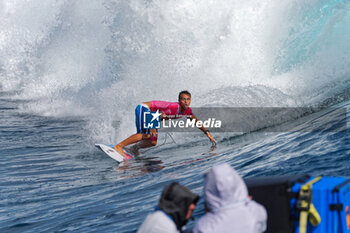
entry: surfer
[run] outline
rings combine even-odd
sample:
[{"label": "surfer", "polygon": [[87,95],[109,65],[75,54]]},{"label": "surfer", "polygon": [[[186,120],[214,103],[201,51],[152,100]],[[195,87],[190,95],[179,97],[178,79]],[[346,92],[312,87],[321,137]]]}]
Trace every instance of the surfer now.
[{"label": "surfer", "polygon": [[[131,149],[133,153],[137,154],[139,148],[145,148],[157,145],[158,132],[157,129],[152,128],[150,129],[144,127],[144,112],[155,112],[160,115],[161,120],[163,119],[167,120],[172,119],[176,119],[180,117],[185,116],[197,122],[198,120],[192,113],[190,106],[191,100],[191,96],[190,92],[186,91],[180,91],[178,98],[178,102],[155,101],[145,102],[137,106],[135,110],[136,124],[137,132],[118,144],[114,146],[114,149],[120,154],[125,157],[125,154],[123,150],[127,145],[135,144]],[[213,146],[216,146],[216,142],[208,130],[204,126],[198,127],[209,139],[213,144]]]}]

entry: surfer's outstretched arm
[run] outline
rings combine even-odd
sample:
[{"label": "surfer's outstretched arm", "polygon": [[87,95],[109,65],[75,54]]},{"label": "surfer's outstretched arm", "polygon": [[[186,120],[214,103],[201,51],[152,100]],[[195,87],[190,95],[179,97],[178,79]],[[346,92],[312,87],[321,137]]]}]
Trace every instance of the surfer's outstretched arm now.
[{"label": "surfer's outstretched arm", "polygon": [[[207,134],[206,135],[213,144],[213,146],[216,146],[217,142],[216,141],[207,129],[203,126],[199,128],[199,129],[205,133],[203,134]],[[193,114],[191,118],[192,119],[196,120],[194,121],[196,122],[198,121],[198,117],[197,119]]]}]

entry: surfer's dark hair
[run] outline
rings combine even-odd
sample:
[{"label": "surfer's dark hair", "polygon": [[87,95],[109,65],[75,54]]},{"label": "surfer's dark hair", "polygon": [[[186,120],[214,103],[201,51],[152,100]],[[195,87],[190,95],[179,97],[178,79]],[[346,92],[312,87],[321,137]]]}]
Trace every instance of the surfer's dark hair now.
[{"label": "surfer's dark hair", "polygon": [[185,90],[184,90],[180,92],[178,96],[179,101],[182,94],[186,94],[190,96],[191,98],[191,93],[189,91]]}]

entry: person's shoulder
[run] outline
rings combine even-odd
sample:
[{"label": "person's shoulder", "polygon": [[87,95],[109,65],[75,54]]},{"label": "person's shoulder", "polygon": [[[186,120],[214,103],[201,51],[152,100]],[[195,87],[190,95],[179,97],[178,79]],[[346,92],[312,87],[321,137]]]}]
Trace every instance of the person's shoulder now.
[{"label": "person's shoulder", "polygon": [[198,220],[193,229],[193,233],[198,233],[211,232],[215,232],[214,229],[215,229],[213,223],[213,219],[215,222],[215,217],[211,212],[207,213]]},{"label": "person's shoulder", "polygon": [[251,200],[248,205],[248,207],[249,211],[254,219],[259,222],[259,221],[266,222],[267,220],[267,212],[264,206],[263,206],[259,203],[253,200]]},{"label": "person's shoulder", "polygon": [[155,211],[147,216],[145,220],[142,224],[138,231],[138,233],[148,233],[152,232],[167,233],[180,233],[178,232],[175,223],[162,211]]},{"label": "person's shoulder", "polygon": [[152,102],[151,100],[152,104],[178,104],[176,102],[172,102],[161,100],[152,100]]},{"label": "person's shoulder", "polygon": [[248,207],[250,211],[251,215],[251,219],[254,219],[255,224],[254,228],[254,232],[263,232],[266,230],[267,226],[267,212],[264,206],[253,200],[251,202],[250,200]]}]

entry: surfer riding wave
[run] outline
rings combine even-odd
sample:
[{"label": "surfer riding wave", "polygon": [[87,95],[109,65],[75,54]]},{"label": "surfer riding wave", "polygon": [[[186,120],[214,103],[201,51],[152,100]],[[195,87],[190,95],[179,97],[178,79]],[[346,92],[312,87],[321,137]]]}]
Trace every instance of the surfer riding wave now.
[{"label": "surfer riding wave", "polygon": [[[123,150],[128,145],[134,144],[131,148],[133,153],[137,154],[140,148],[145,148],[154,146],[157,144],[158,134],[158,130],[154,128],[145,128],[144,123],[145,119],[144,118],[145,112],[159,112],[161,120],[177,119],[180,116],[185,116],[197,122],[198,118],[193,115],[192,110],[189,106],[191,102],[191,96],[190,92],[186,91],[181,91],[178,98],[178,102],[155,101],[145,102],[137,106],[135,110],[135,121],[137,132],[118,144],[114,146],[114,149],[120,154],[125,157],[126,156]],[[216,142],[208,130],[203,126],[199,127],[199,129],[204,132],[211,142],[216,146]]]}]

